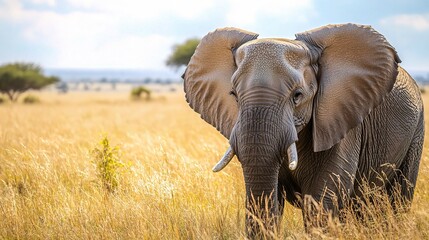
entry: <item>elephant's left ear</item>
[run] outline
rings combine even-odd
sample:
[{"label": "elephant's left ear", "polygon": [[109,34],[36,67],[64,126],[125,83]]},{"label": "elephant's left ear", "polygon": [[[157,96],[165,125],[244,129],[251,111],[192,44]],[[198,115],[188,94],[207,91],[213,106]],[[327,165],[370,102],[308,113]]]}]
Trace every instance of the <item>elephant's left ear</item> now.
[{"label": "elephant's left ear", "polygon": [[314,151],[318,152],[329,149],[343,138],[349,130],[361,124],[366,116],[383,101],[384,96],[391,91],[398,73],[398,64],[400,60],[395,50],[382,35],[369,26],[350,24],[343,24],[339,25],[329,25],[302,33],[296,35],[297,40],[303,41],[307,45],[311,52],[313,64],[318,65],[318,73],[319,89],[314,101],[313,120],[313,135]]}]

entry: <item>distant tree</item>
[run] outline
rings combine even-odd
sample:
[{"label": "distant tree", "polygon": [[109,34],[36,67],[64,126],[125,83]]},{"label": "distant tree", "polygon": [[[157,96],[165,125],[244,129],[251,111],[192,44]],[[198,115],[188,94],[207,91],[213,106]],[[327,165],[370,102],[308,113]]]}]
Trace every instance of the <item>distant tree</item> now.
[{"label": "distant tree", "polygon": [[52,76],[46,76],[44,75],[41,67],[35,64],[31,63],[14,63],[10,64],[0,65],[0,92],[6,94],[12,102],[16,102],[20,94],[31,89],[38,90],[48,85],[58,82],[59,78]]},{"label": "distant tree", "polygon": [[196,48],[200,41],[200,40],[196,38],[186,40],[184,43],[174,45],[172,54],[169,56],[166,62],[166,65],[171,67],[178,68],[181,66],[186,66],[189,62],[191,58],[194,53]]}]

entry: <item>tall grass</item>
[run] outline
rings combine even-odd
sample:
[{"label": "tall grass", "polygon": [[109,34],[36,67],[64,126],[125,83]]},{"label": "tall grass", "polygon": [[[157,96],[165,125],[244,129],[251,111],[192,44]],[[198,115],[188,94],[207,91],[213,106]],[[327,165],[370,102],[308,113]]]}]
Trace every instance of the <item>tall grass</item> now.
[{"label": "tall grass", "polygon": [[[241,167],[236,159],[221,173],[212,173],[211,169],[227,148],[227,141],[212,127],[205,123],[186,104],[182,94],[169,94],[162,97],[156,95],[151,102],[129,102],[127,94],[75,93],[60,95],[45,93],[40,95],[42,103],[37,105],[9,104],[0,105],[0,239],[244,239],[245,192]],[[429,239],[429,144],[426,140],[414,202],[410,212],[396,215],[388,210],[382,195],[379,204],[367,210],[374,216],[366,221],[357,220],[351,215],[346,215],[347,224],[341,224],[333,220],[328,230],[304,233],[301,211],[287,204],[279,230],[272,237],[282,239],[324,238],[355,239],[398,239],[402,238]],[[131,163],[129,169],[121,173],[121,181],[114,194],[106,194],[105,188],[100,182],[97,168],[91,150],[97,147],[100,140],[106,132],[112,145],[121,148],[121,160]],[[425,95],[425,104],[429,107],[429,98]],[[425,119],[429,119],[428,110]]]}]

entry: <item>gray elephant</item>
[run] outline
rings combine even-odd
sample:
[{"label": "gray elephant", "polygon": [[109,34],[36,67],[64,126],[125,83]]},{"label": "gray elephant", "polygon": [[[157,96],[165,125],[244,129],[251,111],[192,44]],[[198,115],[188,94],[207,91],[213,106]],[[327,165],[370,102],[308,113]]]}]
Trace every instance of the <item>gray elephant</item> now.
[{"label": "gray elephant", "polygon": [[[220,171],[235,155],[241,163],[246,187],[246,205],[249,210],[246,219],[247,228],[251,236],[260,230],[254,216],[281,216],[285,200],[302,209],[306,228],[311,227],[312,209],[306,207],[306,199],[318,203],[327,212],[337,215],[349,200],[362,197],[361,184],[366,180],[371,187],[383,188],[393,199],[394,185],[399,186],[401,200],[407,204],[411,203],[416,182],[424,137],[423,106],[418,86],[409,74],[399,66],[400,60],[395,50],[382,35],[369,26],[350,24],[324,26],[313,30],[297,34],[295,40],[275,38],[257,39],[257,34],[234,28],[223,28],[207,34],[200,42],[183,76],[186,98],[190,105],[207,122],[215,127],[229,140],[230,148],[213,170]],[[267,228],[272,223],[264,222]]]}]

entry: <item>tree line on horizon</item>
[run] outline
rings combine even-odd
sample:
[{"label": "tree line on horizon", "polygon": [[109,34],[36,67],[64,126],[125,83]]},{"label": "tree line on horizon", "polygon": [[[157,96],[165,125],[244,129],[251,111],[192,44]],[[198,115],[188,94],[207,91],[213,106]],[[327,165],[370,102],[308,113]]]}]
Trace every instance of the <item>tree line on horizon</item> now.
[{"label": "tree line on horizon", "polygon": [[[34,63],[17,62],[15,63],[9,63],[0,66],[0,92],[6,95],[11,102],[16,102],[21,94],[29,90],[39,90],[49,85],[62,82],[60,78],[55,76],[47,76],[45,75],[41,66]],[[177,69],[188,64],[196,48],[200,41],[198,38],[193,38],[186,40],[182,43],[174,45],[172,51],[171,55],[167,58],[166,63],[167,66]]]},{"label": "tree line on horizon", "polygon": [[[16,102],[21,94],[29,90],[39,90],[49,85],[56,83],[59,90],[65,92],[62,88],[67,87],[66,83],[62,82],[60,78],[55,76],[45,76],[41,67],[34,63],[22,63],[19,62],[6,64],[0,66],[0,92],[6,95],[11,102]],[[200,38],[190,38],[181,43],[173,45],[171,53],[166,60],[165,64],[169,67],[173,68],[177,70],[183,66],[187,66],[198,45],[200,42]],[[429,74],[427,78],[420,76],[416,76],[415,80],[424,85],[429,83]],[[152,82],[161,83],[160,79],[151,79],[147,78],[142,81],[148,83]],[[109,82],[104,77],[101,81]]]}]

